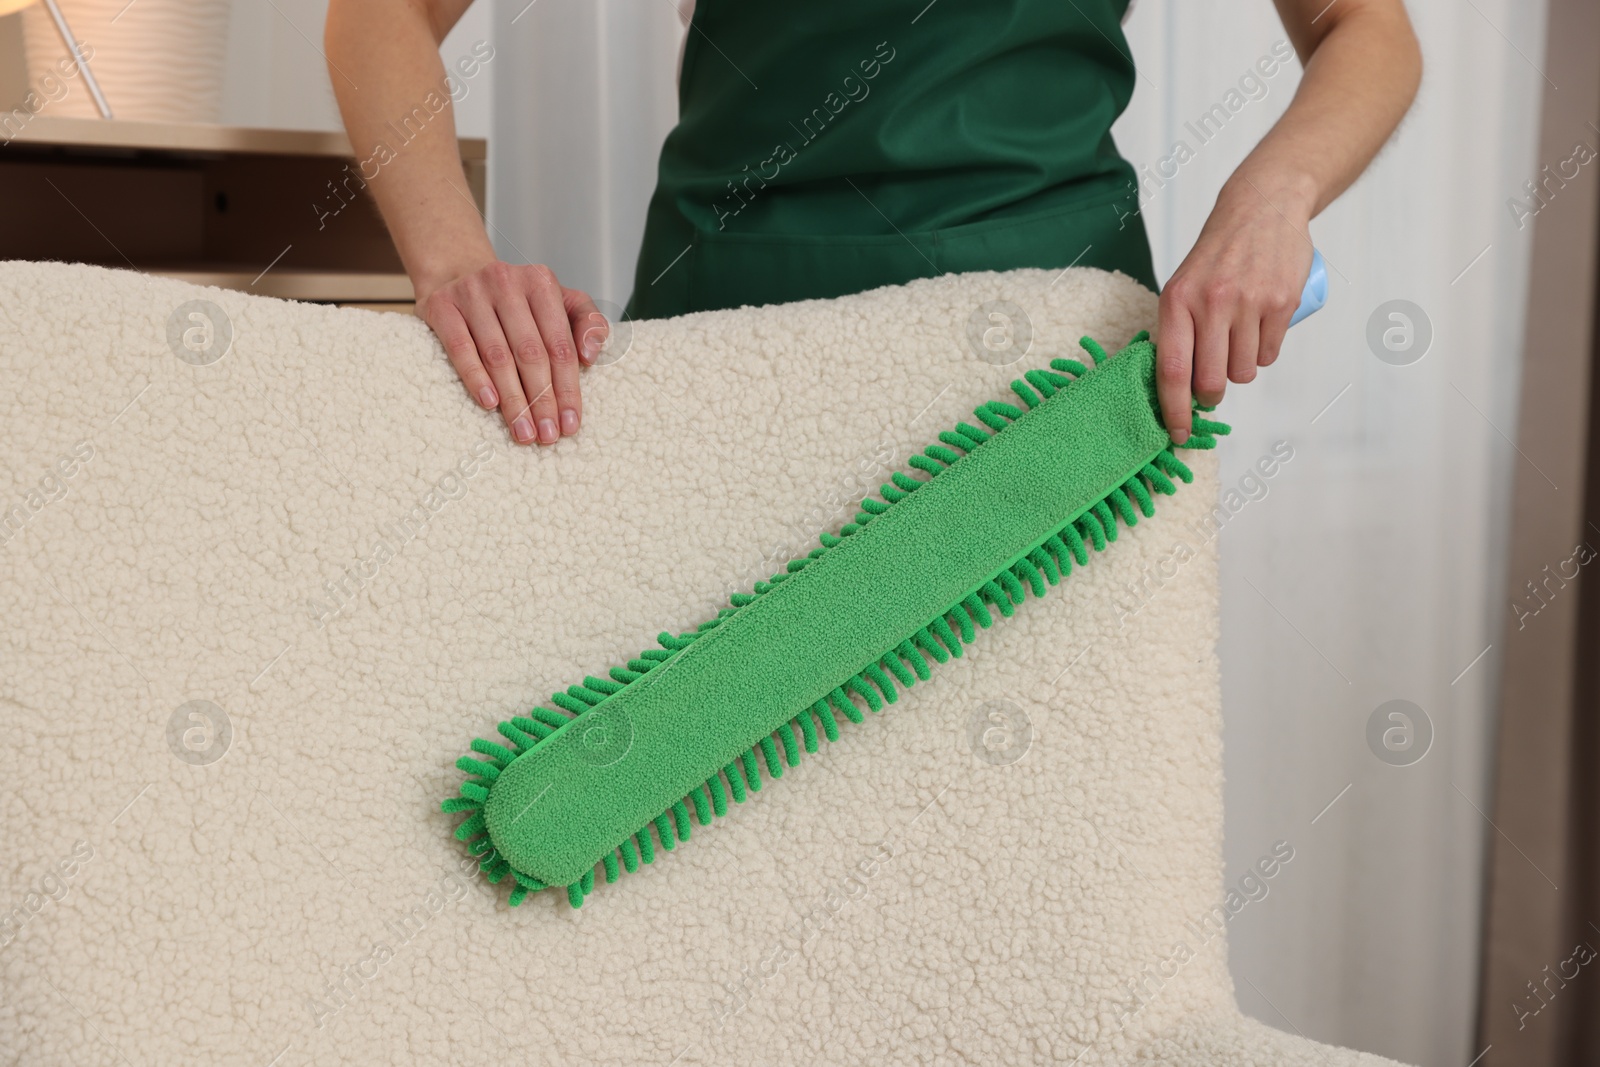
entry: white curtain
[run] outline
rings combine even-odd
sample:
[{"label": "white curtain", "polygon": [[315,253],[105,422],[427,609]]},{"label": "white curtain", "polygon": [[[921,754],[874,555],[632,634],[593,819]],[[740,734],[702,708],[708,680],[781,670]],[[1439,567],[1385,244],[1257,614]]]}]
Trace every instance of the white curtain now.
[{"label": "white curtain", "polygon": [[661,143],[677,118],[675,65],[684,27],[671,0],[494,0],[492,20],[497,59],[494,65],[494,112],[490,142],[490,233],[502,258],[548,264],[565,285],[586,289],[613,315],[628,298]]},{"label": "white curtain", "polygon": [[[1331,267],[1330,306],[1293,331],[1280,362],[1249,387],[1234,387],[1219,414],[1237,427],[1222,453],[1224,474],[1244,502],[1222,530],[1228,870],[1234,879],[1280,838],[1295,847],[1295,860],[1262,901],[1241,912],[1230,931],[1239,998],[1245,1010],[1280,1028],[1426,1065],[1467,1065],[1481,1050],[1472,1047],[1488,767],[1509,487],[1521,326],[1529,242],[1506,205],[1547,161],[1534,159],[1544,8],[1539,0],[1412,0],[1427,65],[1420,102],[1371,173],[1312,226]],[[675,117],[674,66],[682,32],[671,0],[495,0],[495,111],[491,144],[491,222],[503,255],[550,263],[562,278],[618,305],[627,298],[660,142]],[[1298,82],[1296,62],[1264,78],[1257,62],[1287,47],[1269,2],[1142,0],[1127,27],[1141,73],[1133,105],[1116,130],[1124,154],[1148,172],[1145,212],[1160,276],[1167,277],[1196,235],[1222,180],[1281,112]],[[1372,713],[1395,698],[1414,703],[1432,726],[1431,746],[1417,763],[1367,741]],[[1394,299],[1419,306],[1433,335],[1425,357],[1404,366],[1405,353],[1368,345],[1369,318]],[[1382,318],[1377,333],[1399,346],[1424,323],[1412,312],[1407,320]],[[1251,467],[1278,448],[1274,476],[1251,481]]]},{"label": "white curtain", "polygon": [[[1293,330],[1280,361],[1249,387],[1233,387],[1219,414],[1237,427],[1222,453],[1224,477],[1235,486],[1276,442],[1289,441],[1294,456],[1222,530],[1228,870],[1239,873],[1280,837],[1295,845],[1296,859],[1265,901],[1240,913],[1230,932],[1238,998],[1247,1012],[1275,1025],[1418,1064],[1465,1066],[1482,1052],[1473,1041],[1487,800],[1504,565],[1515,416],[1531,227],[1520,230],[1506,202],[1548,161],[1536,159],[1545,4],[1526,0],[1411,0],[1426,64],[1419,102],[1371,172],[1311,226],[1331,268],[1329,307]],[[1160,277],[1174,270],[1196,235],[1221,181],[1288,103],[1299,66],[1239,92],[1244,102],[1203,146],[1188,128],[1284,38],[1270,5],[1198,0],[1142,0],[1127,29],[1144,77],[1117,133],[1124,154],[1155,167],[1182,138],[1196,151],[1161,189],[1147,181],[1147,216]],[[1432,725],[1432,748],[1412,766],[1385,763],[1368,747],[1368,720],[1379,706],[1398,698],[1418,705]],[[1432,325],[1432,345],[1421,360],[1401,367],[1378,359],[1368,342],[1368,318],[1393,299],[1414,302]],[[1404,343],[1404,322],[1383,318],[1393,343]]]}]

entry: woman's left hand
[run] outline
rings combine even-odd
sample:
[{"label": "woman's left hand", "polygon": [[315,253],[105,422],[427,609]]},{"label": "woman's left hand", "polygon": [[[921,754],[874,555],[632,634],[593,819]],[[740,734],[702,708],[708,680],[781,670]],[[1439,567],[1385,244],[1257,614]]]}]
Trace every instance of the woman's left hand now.
[{"label": "woman's left hand", "polygon": [[1157,339],[1157,385],[1163,419],[1175,444],[1183,444],[1191,429],[1191,395],[1208,408],[1221,402],[1227,381],[1243,384],[1253,380],[1258,368],[1273,364],[1303,290],[1314,252],[1307,228],[1311,214],[1310,198],[1265,178],[1253,179],[1240,171],[1224,187],[1192,250],[1169,280],[1160,297]]}]

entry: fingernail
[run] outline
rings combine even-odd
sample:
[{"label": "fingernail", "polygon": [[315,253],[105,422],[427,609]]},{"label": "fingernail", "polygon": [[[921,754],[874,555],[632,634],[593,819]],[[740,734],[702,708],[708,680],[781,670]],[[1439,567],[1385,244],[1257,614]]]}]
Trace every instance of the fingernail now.
[{"label": "fingernail", "polygon": [[561,411],[561,426],[563,435],[571,435],[577,432],[579,425],[579,418],[577,412],[572,409],[565,409]]},{"label": "fingernail", "polygon": [[555,419],[543,418],[539,420],[539,434],[541,442],[545,444],[553,444],[559,437]]},{"label": "fingernail", "polygon": [[481,405],[486,408],[493,408],[497,406],[498,400],[494,390],[491,386],[486,385],[478,391],[478,399]]},{"label": "fingernail", "polygon": [[520,443],[527,443],[533,438],[533,429],[530,420],[525,416],[520,416],[514,422],[512,428],[514,438]]},{"label": "fingernail", "polygon": [[586,361],[592,362],[599,351],[606,338],[605,319],[600,315],[591,315],[590,320],[593,324],[583,331],[582,346],[582,351]]},{"label": "fingernail", "polygon": [[1182,428],[1176,428],[1170,435],[1172,440],[1175,445],[1182,445],[1187,439],[1189,435],[1189,430]]}]

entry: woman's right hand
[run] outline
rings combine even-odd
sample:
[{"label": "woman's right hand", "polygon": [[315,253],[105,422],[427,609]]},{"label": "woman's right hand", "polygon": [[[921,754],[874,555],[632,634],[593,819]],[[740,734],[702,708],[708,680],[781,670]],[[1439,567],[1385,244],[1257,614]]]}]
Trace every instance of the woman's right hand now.
[{"label": "woman's right hand", "polygon": [[514,265],[498,261],[460,160],[451,95],[445,93],[443,107],[396,152],[384,147],[395,135],[389,116],[405,113],[421,95],[450,84],[438,49],[472,0],[330,0],[324,36],[331,80],[356,158],[378,159],[380,148],[388,154],[377,173],[364,177],[416,292],[416,312],[436,332],[469,395],[486,409],[498,408],[515,442],[550,444],[577,431],[582,420],[578,365],[593,363],[610,328],[587,294],[560,285],[553,271],[543,265]]},{"label": "woman's right hand", "polygon": [[582,418],[578,362],[591,366],[609,332],[609,325],[586,292],[561,286],[552,270],[545,265],[515,265],[495,260],[428,289],[419,285],[416,311],[436,333],[461,380],[474,400],[486,409],[498,408],[514,440],[520,444],[538,443],[548,445],[577,432]]}]

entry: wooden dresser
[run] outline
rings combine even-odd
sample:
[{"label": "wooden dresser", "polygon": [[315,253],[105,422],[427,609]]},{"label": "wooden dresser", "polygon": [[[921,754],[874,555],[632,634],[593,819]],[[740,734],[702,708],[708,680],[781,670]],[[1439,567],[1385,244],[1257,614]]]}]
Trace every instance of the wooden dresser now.
[{"label": "wooden dresser", "polygon": [[[0,113],[0,203],[8,206],[0,226],[0,259],[63,260],[124,267],[267,296],[409,311],[413,292],[371,197],[365,192],[349,141],[342,133],[55,117],[13,112],[9,124]],[[462,138],[459,150],[480,215],[485,207],[486,141]]]}]

